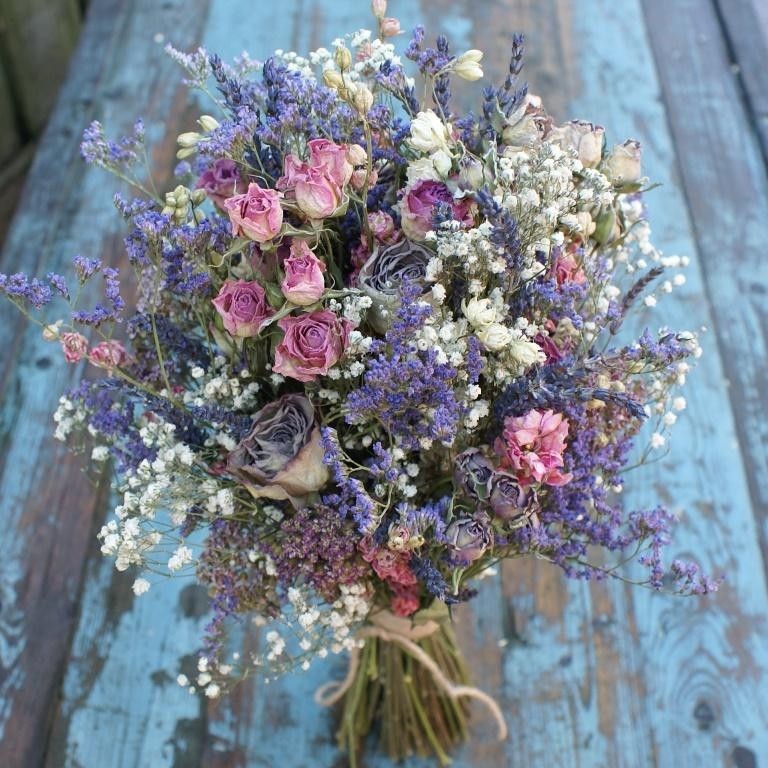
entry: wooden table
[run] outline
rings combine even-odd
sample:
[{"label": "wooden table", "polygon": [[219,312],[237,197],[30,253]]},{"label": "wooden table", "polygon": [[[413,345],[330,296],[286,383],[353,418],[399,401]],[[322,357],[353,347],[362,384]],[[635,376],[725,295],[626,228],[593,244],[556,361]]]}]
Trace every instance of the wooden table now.
[{"label": "wooden table", "polygon": [[[672,599],[621,585],[565,583],[557,571],[537,563],[514,564],[486,583],[479,598],[461,614],[460,632],[478,683],[501,701],[511,733],[504,745],[493,740],[493,727],[478,710],[471,743],[457,755],[457,767],[755,768],[768,766],[768,640],[766,578],[768,487],[768,420],[765,413],[768,331],[767,182],[768,128],[768,4],[750,0],[391,0],[391,10],[408,30],[421,19],[431,33],[448,33],[455,51],[476,46],[486,51],[487,74],[502,78],[512,31],[528,33],[527,78],[557,118],[586,117],[601,121],[614,141],[633,135],[643,140],[646,172],[664,186],[648,196],[657,241],[666,252],[692,256],[687,285],[663,311],[677,327],[707,326],[704,356],[690,382],[687,409],[674,436],[670,458],[629,477],[628,503],[648,504],[658,497],[684,517],[671,552],[699,556],[710,569],[728,574],[719,595],[702,599]],[[332,744],[332,715],[312,703],[313,688],[342,668],[336,659],[267,687],[248,684],[217,705],[187,693],[173,679],[193,666],[207,606],[202,589],[175,579],[134,600],[129,580],[99,555],[94,535],[108,511],[108,490],[93,483],[51,435],[56,397],[78,376],[36,332],[0,305],[0,765],[4,768],[197,768],[324,768],[346,764]],[[117,186],[100,171],[86,168],[76,151],[81,131],[94,117],[119,134],[142,114],[155,147],[154,164],[170,174],[176,134],[193,128],[199,108],[190,103],[178,70],[162,53],[161,36],[188,50],[200,43],[228,58],[245,48],[258,57],[277,47],[302,51],[372,22],[364,0],[289,0],[269,5],[238,0],[94,0],[57,109],[42,142],[0,263],[0,270],[61,271],[76,252],[121,261],[123,226],[110,201]]]}]

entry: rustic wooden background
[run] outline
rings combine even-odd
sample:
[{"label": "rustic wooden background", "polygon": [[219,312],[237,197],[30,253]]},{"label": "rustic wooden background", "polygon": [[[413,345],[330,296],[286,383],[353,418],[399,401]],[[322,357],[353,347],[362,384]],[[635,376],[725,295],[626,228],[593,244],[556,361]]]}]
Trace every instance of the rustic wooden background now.
[{"label": "rustic wooden background", "polygon": [[[629,503],[646,504],[658,497],[684,517],[672,553],[697,556],[728,579],[717,597],[677,600],[614,584],[565,583],[555,570],[536,563],[514,564],[486,583],[477,601],[461,613],[460,633],[478,683],[501,701],[511,728],[507,743],[494,742],[492,725],[478,711],[471,743],[457,754],[456,766],[536,768],[765,768],[768,764],[768,643],[766,573],[768,546],[768,420],[765,415],[768,324],[765,232],[768,219],[768,3],[753,0],[391,0],[390,11],[409,29],[418,22],[449,35],[455,50],[478,46],[486,51],[486,74],[502,78],[512,32],[528,34],[527,79],[557,118],[586,117],[602,122],[613,140],[642,139],[647,173],[664,186],[648,196],[657,241],[666,252],[692,256],[687,284],[663,310],[672,326],[707,326],[705,353],[686,393],[689,405],[674,435],[671,457],[628,477]],[[99,555],[94,536],[108,509],[108,492],[81,472],[82,465],[51,438],[51,415],[59,393],[79,375],[7,307],[0,307],[0,765],[4,768],[322,768],[346,764],[332,742],[332,715],[312,703],[312,690],[342,667],[335,659],[272,686],[244,685],[230,698],[214,705],[175,686],[175,676],[192,668],[207,601],[199,587],[174,579],[135,601],[127,579]],[[136,115],[145,117],[158,168],[171,172],[176,134],[194,128],[195,107],[159,43],[163,37],[188,50],[201,43],[229,58],[246,48],[257,58],[277,47],[302,51],[372,22],[364,0],[288,0],[270,5],[239,0],[93,0],[61,96],[35,157],[0,263],[0,270],[62,271],[76,252],[121,261],[123,227],[110,202],[116,183],[80,161],[77,148],[82,128],[97,117],[114,133],[127,130]],[[387,762],[372,756],[366,765],[383,768]],[[55,62],[35,61],[40,72]]]}]

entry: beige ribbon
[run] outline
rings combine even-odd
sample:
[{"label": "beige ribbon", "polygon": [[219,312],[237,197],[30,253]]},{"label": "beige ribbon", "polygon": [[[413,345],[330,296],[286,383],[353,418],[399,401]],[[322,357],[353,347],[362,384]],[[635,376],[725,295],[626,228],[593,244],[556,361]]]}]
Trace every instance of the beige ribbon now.
[{"label": "beige ribbon", "polygon": [[[430,636],[439,630],[440,626],[437,622],[431,620],[421,624],[413,624],[407,619],[398,617],[386,610],[374,613],[370,617],[370,625],[363,628],[357,635],[361,639],[376,638],[397,644],[430,672],[438,688],[446,695],[454,700],[465,697],[474,699],[484,704],[495,720],[498,730],[498,740],[505,740],[508,734],[507,726],[502,712],[497,702],[488,694],[473,686],[455,684],[447,678],[434,660],[415,642]],[[340,681],[330,681],[316,690],[314,698],[319,705],[328,707],[340,700],[352,685],[359,665],[359,648],[352,648],[350,652],[349,665],[344,679]]]}]

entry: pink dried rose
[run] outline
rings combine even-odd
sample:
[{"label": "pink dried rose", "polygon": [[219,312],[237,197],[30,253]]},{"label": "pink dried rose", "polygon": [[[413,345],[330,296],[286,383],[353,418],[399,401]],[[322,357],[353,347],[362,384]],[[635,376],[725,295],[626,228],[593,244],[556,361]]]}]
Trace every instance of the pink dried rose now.
[{"label": "pink dried rose", "polygon": [[304,240],[294,240],[291,245],[290,254],[283,263],[285,276],[281,284],[281,290],[286,299],[296,305],[305,306],[313,304],[321,298],[325,290],[324,273],[327,267],[311,250]]},{"label": "pink dried rose", "polygon": [[370,563],[374,560],[379,549],[370,535],[365,535],[358,543],[357,548],[364,560]]},{"label": "pink dried rose", "polygon": [[425,241],[427,233],[433,229],[433,217],[435,207],[439,204],[448,204],[452,209],[454,219],[459,221],[464,226],[472,226],[473,222],[472,208],[473,204],[470,198],[456,200],[446,185],[442,182],[426,179],[422,179],[407,188],[400,202],[401,224],[404,233],[411,241]]},{"label": "pink dried rose", "polygon": [[298,178],[294,191],[296,202],[301,210],[308,218],[317,220],[329,217],[335,214],[342,203],[342,193],[340,188],[324,169],[310,166],[302,178]]},{"label": "pink dried rose", "polygon": [[283,166],[283,175],[276,181],[276,188],[284,192],[291,192],[295,187],[299,180],[305,178],[309,168],[308,164],[303,162],[296,156],[289,153],[284,157]]},{"label": "pink dried rose", "polygon": [[554,262],[553,272],[558,286],[568,283],[583,284],[587,278],[574,254],[568,251],[563,251],[558,254]]},{"label": "pink dried rose", "polygon": [[360,167],[366,165],[368,160],[368,155],[366,149],[362,146],[358,144],[350,144],[347,148],[347,159],[353,167]]},{"label": "pink dried rose", "polygon": [[90,350],[88,357],[89,361],[96,366],[110,370],[120,366],[126,361],[127,357],[126,351],[122,343],[116,340],[102,341]]},{"label": "pink dried rose", "polygon": [[563,456],[566,446],[569,424],[562,414],[549,410],[543,412],[533,409],[521,417],[507,417],[502,437],[496,439],[494,448],[501,458],[501,466],[514,472],[521,485],[526,486],[534,482],[557,486],[564,485],[572,479],[572,474],[560,471],[564,464]]},{"label": "pink dried rose", "polygon": [[380,23],[380,32],[383,37],[390,37],[398,35],[402,32],[399,20],[392,17],[384,17]]},{"label": "pink dried rose", "polygon": [[327,374],[328,370],[339,361],[347,346],[349,333],[353,324],[345,318],[340,318],[331,310],[319,310],[296,317],[286,317],[278,321],[278,325],[286,334],[276,348],[273,372],[304,382],[313,381],[317,376]]},{"label": "pink dried rose", "polygon": [[371,169],[370,174],[363,168],[354,170],[349,184],[357,191],[362,190],[366,185],[366,180],[368,184],[368,188],[370,188],[376,184],[378,180],[378,173],[376,169]]},{"label": "pink dried rose", "polygon": [[[368,222],[375,239],[380,243],[388,244],[398,239],[400,233],[395,231],[394,221],[391,215],[382,211],[375,211],[368,213]],[[361,242],[365,236],[361,235]]]},{"label": "pink dried rose", "polygon": [[409,565],[411,557],[410,553],[393,551],[387,548],[374,550],[372,557],[363,557],[371,563],[372,567],[378,576],[391,584],[412,585],[417,584],[418,580]]},{"label": "pink dried rose", "polygon": [[393,587],[393,594],[390,600],[390,611],[396,615],[403,618],[412,616],[420,607],[419,592],[418,587],[414,586],[398,586]]},{"label": "pink dried rose", "polygon": [[550,141],[559,143],[563,148],[575,150],[581,163],[586,167],[593,168],[597,166],[601,160],[605,131],[603,127],[584,120],[572,120],[559,127],[555,127],[548,138]]},{"label": "pink dried rose", "polygon": [[343,188],[349,181],[354,169],[348,158],[348,145],[339,145],[327,139],[318,138],[308,141],[310,153],[310,166],[324,169],[327,174],[336,184],[339,188]]},{"label": "pink dried rose", "polygon": [[630,139],[619,145],[615,145],[605,159],[603,165],[603,169],[606,175],[617,185],[636,183],[640,180],[642,173],[641,165],[642,159],[642,154],[640,142]]},{"label": "pink dried rose", "polygon": [[277,191],[270,189],[263,189],[254,183],[250,183],[245,194],[236,195],[225,200],[224,207],[228,214],[232,225],[232,231],[234,235],[247,237],[255,242],[262,243],[272,240],[280,231],[283,220],[283,211],[280,200],[280,195]]},{"label": "pink dried rose", "polygon": [[232,336],[245,338],[257,335],[263,322],[275,312],[267,302],[265,292],[261,285],[254,281],[247,281],[243,280],[235,281],[227,280],[222,286],[217,296],[212,303],[222,319],[225,328]]},{"label": "pink dried rose", "polygon": [[83,335],[76,332],[64,332],[59,336],[65,358],[68,363],[74,363],[78,362],[86,356],[88,352],[88,341]]},{"label": "pink dried rose", "polygon": [[207,196],[218,208],[223,209],[226,199],[247,192],[247,182],[241,178],[236,162],[227,158],[219,158],[207,169],[202,173],[196,184],[196,188],[205,190]]}]

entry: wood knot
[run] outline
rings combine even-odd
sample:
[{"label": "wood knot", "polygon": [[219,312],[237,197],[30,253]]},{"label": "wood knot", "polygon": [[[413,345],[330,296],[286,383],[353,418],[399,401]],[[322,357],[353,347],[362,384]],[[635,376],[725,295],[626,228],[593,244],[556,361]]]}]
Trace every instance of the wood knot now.
[{"label": "wood knot", "polygon": [[705,700],[699,700],[696,704],[693,713],[694,719],[696,720],[699,730],[704,731],[709,731],[716,720],[717,719],[714,711],[710,704]]},{"label": "wood knot", "polygon": [[737,746],[732,753],[733,765],[737,768],[758,768],[757,760],[754,751],[742,746]]}]

